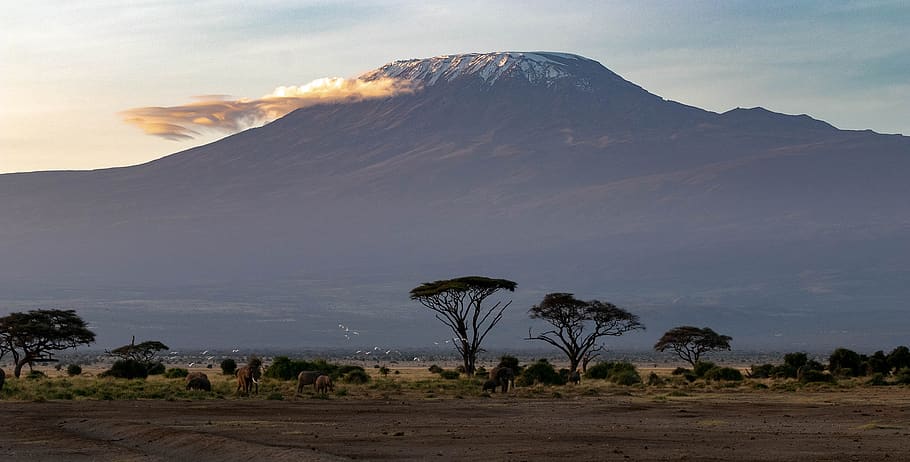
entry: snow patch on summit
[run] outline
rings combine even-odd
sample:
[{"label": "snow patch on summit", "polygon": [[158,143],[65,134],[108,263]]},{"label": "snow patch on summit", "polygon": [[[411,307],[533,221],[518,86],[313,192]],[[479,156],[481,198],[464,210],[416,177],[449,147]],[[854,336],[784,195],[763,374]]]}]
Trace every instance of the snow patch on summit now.
[{"label": "snow patch on summit", "polygon": [[[565,61],[574,60],[571,64],[575,65],[586,58],[566,53],[532,52],[498,52],[496,53],[476,53],[438,56],[431,58],[394,61],[364,75],[359,78],[367,81],[387,77],[421,81],[427,86],[432,86],[440,82],[450,82],[460,77],[473,76],[481,79],[486,85],[491,86],[504,77],[527,79],[530,83],[551,86],[558,80],[569,77],[576,77],[571,66]],[[575,85],[586,90],[588,85],[586,79],[580,79]]]}]

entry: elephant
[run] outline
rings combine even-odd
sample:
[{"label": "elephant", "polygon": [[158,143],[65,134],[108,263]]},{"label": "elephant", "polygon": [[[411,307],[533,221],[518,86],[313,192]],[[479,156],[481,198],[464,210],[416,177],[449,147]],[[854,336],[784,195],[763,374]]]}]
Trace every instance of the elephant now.
[{"label": "elephant", "polygon": [[490,391],[495,392],[497,386],[497,382],[493,380],[486,380],[483,385],[482,390],[483,392]]},{"label": "elephant", "polygon": [[315,388],[317,393],[326,394],[330,391],[334,391],[334,385],[330,377],[326,375],[320,375],[315,382]]},{"label": "elephant", "polygon": [[514,388],[515,373],[510,367],[500,366],[491,370],[489,374],[489,380],[495,382],[494,387],[497,386],[501,387],[501,391],[504,393],[508,392],[509,388]]},{"label": "elephant", "polygon": [[255,384],[255,393],[258,394],[259,380],[262,374],[261,367],[262,363],[260,359],[253,357],[247,365],[237,370],[237,374],[238,384],[237,391],[248,395]]},{"label": "elephant", "polygon": [[211,384],[206,374],[199,372],[192,372],[187,375],[185,379],[186,385],[186,390],[196,390],[211,391]]},{"label": "elephant", "polygon": [[298,375],[297,393],[301,393],[305,385],[313,385],[315,391],[317,378],[321,376],[321,373],[318,371],[301,371]]},{"label": "elephant", "polygon": [[2,368],[1,370],[0,368],[0,391],[2,391],[5,381],[5,373]]}]

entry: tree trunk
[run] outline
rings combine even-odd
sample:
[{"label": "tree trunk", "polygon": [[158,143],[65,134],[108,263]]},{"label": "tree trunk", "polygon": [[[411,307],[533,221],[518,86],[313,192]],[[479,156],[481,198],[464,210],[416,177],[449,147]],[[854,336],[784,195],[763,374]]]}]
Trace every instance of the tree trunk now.
[{"label": "tree trunk", "polygon": [[580,360],[577,358],[570,358],[570,372],[573,372],[577,371],[580,363]]},{"label": "tree trunk", "polygon": [[27,358],[23,358],[22,360],[16,362],[15,365],[14,371],[14,375],[17,379],[20,378],[21,372],[22,369],[24,365],[28,363],[28,362]]}]

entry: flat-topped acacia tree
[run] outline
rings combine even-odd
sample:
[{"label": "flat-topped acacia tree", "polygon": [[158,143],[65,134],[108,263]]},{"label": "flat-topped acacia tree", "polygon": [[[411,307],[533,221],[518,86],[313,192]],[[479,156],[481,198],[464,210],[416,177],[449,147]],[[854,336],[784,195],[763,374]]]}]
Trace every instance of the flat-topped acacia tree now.
[{"label": "flat-topped acacia tree", "polygon": [[546,342],[558,348],[565,354],[570,363],[570,371],[577,371],[580,364],[586,369],[588,359],[594,356],[600,348],[596,343],[603,336],[618,336],[633,330],[644,329],[637,316],[608,302],[602,302],[598,300],[585,301],[576,299],[572,293],[550,293],[537,305],[533,306],[529,311],[530,318],[546,320],[553,328],[534,336],[529,329],[529,336],[526,340],[538,340]]},{"label": "flat-topped acacia tree", "polygon": [[730,343],[732,337],[719,334],[707,327],[699,328],[692,326],[680,326],[667,331],[654,346],[655,351],[662,352],[670,348],[681,358],[694,367],[704,353],[720,350],[731,350]]},{"label": "flat-topped acacia tree", "polygon": [[456,349],[463,358],[465,373],[471,377],[474,373],[477,354],[481,349],[481,343],[488,333],[502,318],[503,311],[511,304],[511,300],[503,304],[500,300],[488,308],[483,306],[486,299],[498,291],[503,290],[514,292],[517,285],[514,281],[476,276],[470,276],[425,283],[411,290],[410,297],[435,313],[435,317],[451,329],[455,335],[453,339]]},{"label": "flat-topped acacia tree", "polygon": [[56,361],[52,356],[53,352],[90,344],[95,341],[95,334],[87,328],[87,324],[72,310],[34,310],[23,313],[16,312],[0,318],[0,341],[4,346],[0,353],[11,352],[14,362],[14,376],[19,378],[23,367],[41,361]]}]

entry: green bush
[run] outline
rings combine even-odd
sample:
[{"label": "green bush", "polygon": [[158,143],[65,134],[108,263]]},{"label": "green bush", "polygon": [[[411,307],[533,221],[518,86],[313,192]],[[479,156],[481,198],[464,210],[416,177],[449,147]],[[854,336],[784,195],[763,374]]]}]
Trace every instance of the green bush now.
[{"label": "green bush", "polygon": [[691,370],[683,367],[677,367],[670,373],[673,375],[684,375],[688,373],[691,373]]},{"label": "green bush", "polygon": [[704,377],[708,371],[717,367],[715,363],[708,361],[700,361],[695,364],[693,369],[693,373],[700,378]]},{"label": "green bush", "polygon": [[742,373],[738,369],[727,367],[716,367],[709,370],[704,374],[704,378],[708,380],[721,381],[742,381],[743,379]]},{"label": "green bush", "polygon": [[626,362],[608,362],[601,362],[593,366],[589,367],[585,374],[585,378],[596,379],[606,379],[618,384],[623,384],[628,385],[642,382],[641,378],[633,364]]},{"label": "green bush", "polygon": [[82,374],[82,367],[76,364],[70,364],[67,368],[67,373],[69,377],[80,375]]},{"label": "green bush", "polygon": [[164,372],[164,377],[169,378],[185,378],[188,374],[188,370],[183,368],[169,368]]},{"label": "green bush", "polygon": [[611,381],[619,385],[623,385],[628,386],[638,384],[642,382],[641,378],[637,371],[633,369],[634,370],[620,370],[613,373],[610,378]]},{"label": "green bush", "polygon": [[521,373],[522,367],[520,366],[518,358],[510,355],[504,355],[500,357],[497,367],[507,367],[513,370],[516,375]]},{"label": "green bush", "polygon": [[867,385],[876,386],[881,386],[888,385],[887,381],[885,380],[885,376],[881,373],[874,373],[866,383]]},{"label": "green bush", "polygon": [[648,382],[646,383],[650,386],[660,386],[664,385],[665,382],[663,378],[662,378],[654,372],[651,372],[648,377]]},{"label": "green bush", "polygon": [[388,367],[382,366],[384,367],[380,367],[379,370],[380,375],[385,376],[387,376],[391,371]]},{"label": "green bush", "polygon": [[237,368],[237,364],[235,360],[230,358],[228,358],[221,361],[220,366],[223,375],[235,375]]},{"label": "green bush", "polygon": [[863,364],[864,361],[861,355],[851,350],[844,348],[837,348],[829,357],[829,361],[828,370],[840,376],[849,377],[864,375]]},{"label": "green bush", "polygon": [[441,373],[444,369],[439,366],[435,364],[433,364],[428,368],[429,372],[437,374]]},{"label": "green bush", "polygon": [[805,370],[800,380],[801,383],[815,383],[815,382],[832,383],[836,381],[833,375],[826,373],[822,371],[812,370]]},{"label": "green bush", "polygon": [[263,373],[267,377],[282,380],[295,380],[301,371],[316,371],[329,376],[334,379],[340,376],[339,369],[341,368],[336,364],[329,363],[322,359],[318,359],[314,361],[298,360],[293,360],[284,356],[278,356],[274,358],[272,365]]},{"label": "green bush", "polygon": [[45,379],[47,376],[44,372],[36,370],[31,370],[26,376],[25,378],[31,380]]},{"label": "green bush", "polygon": [[440,377],[444,379],[451,380],[458,379],[460,375],[460,373],[456,370],[443,370],[443,371],[439,373]]},{"label": "green bush", "polygon": [[362,369],[357,370],[352,370],[343,376],[342,381],[346,383],[353,384],[364,384],[370,382],[370,376]]},{"label": "green bush", "polygon": [[771,364],[764,364],[762,365],[751,365],[750,370],[747,374],[749,378],[772,378],[775,366]]},{"label": "green bush", "polygon": [[146,365],[148,375],[160,375],[166,373],[166,368],[164,364],[160,362],[155,363],[147,364]]},{"label": "green bush", "polygon": [[906,385],[910,384],[910,367],[906,367],[908,368],[903,368],[899,370],[895,373],[894,379],[895,383],[900,384]]},{"label": "green bush", "polygon": [[110,377],[130,379],[142,378],[143,379],[148,377],[148,369],[144,363],[131,359],[122,359],[114,362],[114,363],[110,369],[100,374],[101,377]]},{"label": "green bush", "polygon": [[530,386],[535,384],[552,385],[564,385],[565,381],[549,362],[545,359],[541,359],[535,363],[527,366],[515,380],[517,386]]},{"label": "green bush", "polygon": [[808,360],[807,354],[803,352],[796,352],[792,353],[784,354],[784,363],[785,365],[797,370],[807,364]]}]

